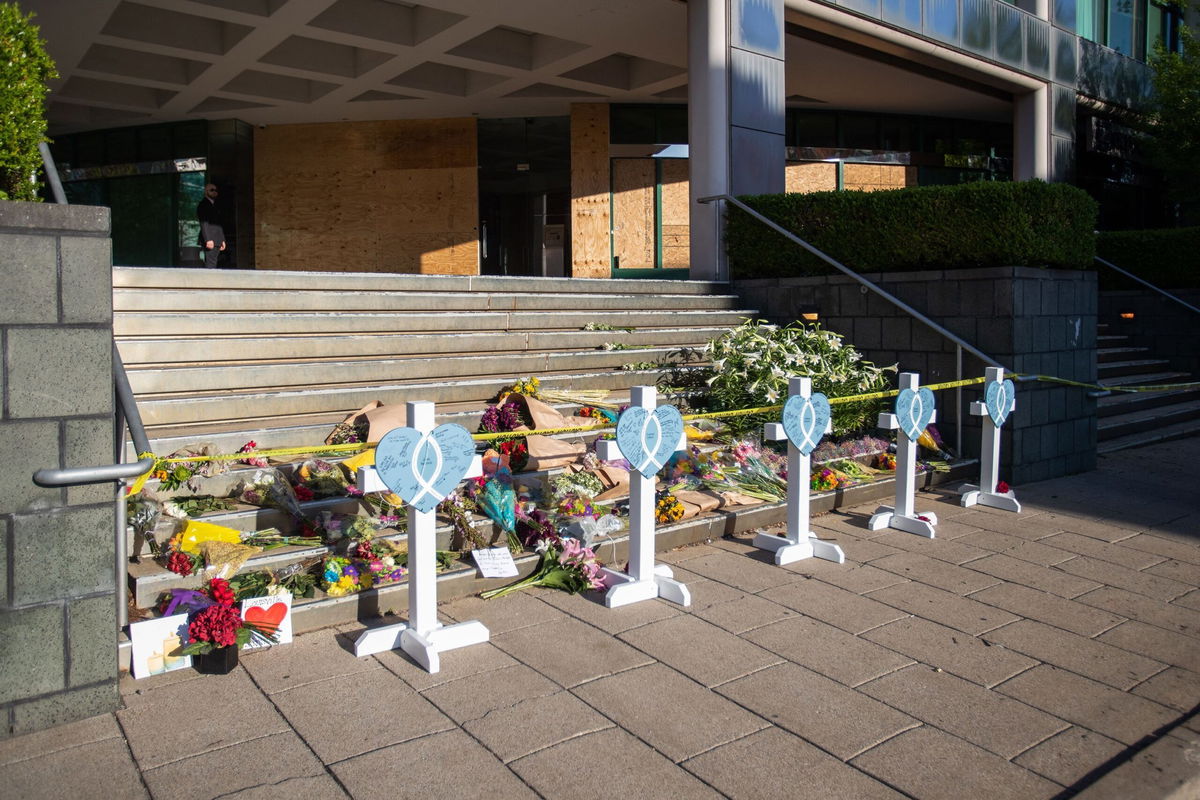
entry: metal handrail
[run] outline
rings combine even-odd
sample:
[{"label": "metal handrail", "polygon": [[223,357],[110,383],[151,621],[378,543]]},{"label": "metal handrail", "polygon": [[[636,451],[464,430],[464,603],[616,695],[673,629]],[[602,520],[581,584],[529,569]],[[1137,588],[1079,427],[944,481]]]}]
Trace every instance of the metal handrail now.
[{"label": "metal handrail", "polygon": [[720,200],[731,203],[743,211],[846,275],[908,314],[990,366],[1003,369],[1007,372],[1013,372],[997,361],[904,302],[776,223],[728,194],[721,194],[696,199],[701,203],[709,203]]},{"label": "metal handrail", "polygon": [[1194,312],[1200,313],[1200,309],[1192,305],[1161,288],[1115,265],[1099,256],[1094,256],[1096,261],[1151,289],[1180,304]]}]

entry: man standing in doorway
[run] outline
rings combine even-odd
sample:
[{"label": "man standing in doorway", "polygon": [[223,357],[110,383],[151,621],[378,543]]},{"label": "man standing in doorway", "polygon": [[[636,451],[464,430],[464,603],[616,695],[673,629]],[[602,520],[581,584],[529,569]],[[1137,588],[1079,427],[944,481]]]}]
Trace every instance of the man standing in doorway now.
[{"label": "man standing in doorway", "polygon": [[217,268],[219,255],[227,248],[221,218],[220,210],[217,204],[218,190],[215,184],[209,183],[205,187],[205,196],[197,206],[197,215],[200,225],[199,245],[204,249],[204,267],[209,268]]}]

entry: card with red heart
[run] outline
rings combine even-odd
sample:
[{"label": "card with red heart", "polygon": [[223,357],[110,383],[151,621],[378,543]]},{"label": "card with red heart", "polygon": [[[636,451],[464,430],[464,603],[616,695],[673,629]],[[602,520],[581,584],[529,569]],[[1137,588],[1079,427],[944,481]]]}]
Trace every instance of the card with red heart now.
[{"label": "card with red heart", "polygon": [[[243,600],[241,609],[243,617],[247,622],[255,624],[259,629],[276,637],[274,644],[287,644],[292,642],[293,638],[291,614],[292,594],[285,592],[277,594]],[[252,637],[243,649],[248,650],[272,645],[258,637]]]}]

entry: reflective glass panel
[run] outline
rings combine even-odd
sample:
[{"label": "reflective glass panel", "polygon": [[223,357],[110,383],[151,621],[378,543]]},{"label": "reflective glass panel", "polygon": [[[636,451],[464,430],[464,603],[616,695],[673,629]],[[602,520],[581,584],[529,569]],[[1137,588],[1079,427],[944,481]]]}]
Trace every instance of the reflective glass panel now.
[{"label": "reflective glass panel", "polygon": [[929,37],[952,43],[957,43],[959,36],[959,12],[957,0],[924,0],[924,33]]},{"label": "reflective glass panel", "polygon": [[920,0],[883,0],[882,9],[882,17],[885,22],[918,32],[921,30],[921,5]]},{"label": "reflective glass panel", "polygon": [[1031,73],[1042,76],[1048,76],[1050,65],[1050,25],[1045,21],[1026,15],[1024,19],[1026,39],[1025,44],[1026,69]]},{"label": "reflective glass panel", "polygon": [[1108,18],[1108,46],[1130,57],[1139,58],[1144,55],[1140,33],[1141,23],[1139,12],[1139,3],[1135,0],[1110,0]]},{"label": "reflective glass panel", "polygon": [[982,55],[991,55],[993,38],[993,7],[996,5],[993,0],[962,0],[962,16],[963,20],[962,43],[965,48]]},{"label": "reflective glass panel", "polygon": [[1075,30],[1077,22],[1077,0],[1053,0],[1052,13],[1053,15],[1052,19],[1057,26],[1066,30]]},{"label": "reflective glass panel", "polygon": [[880,18],[880,0],[838,0],[839,4],[851,10],[876,18]]},{"label": "reflective glass panel", "polygon": [[995,54],[998,60],[1016,66],[1022,66],[1024,53],[1022,15],[1016,8],[1003,4],[997,4],[995,8]]}]

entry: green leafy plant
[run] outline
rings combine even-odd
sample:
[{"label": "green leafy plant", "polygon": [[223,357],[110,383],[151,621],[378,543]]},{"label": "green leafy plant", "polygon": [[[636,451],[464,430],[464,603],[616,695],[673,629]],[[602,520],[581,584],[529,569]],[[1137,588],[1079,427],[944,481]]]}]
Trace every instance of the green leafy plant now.
[{"label": "green leafy plant", "polygon": [[[841,335],[821,328],[818,324],[806,325],[798,322],[781,328],[755,319],[748,321],[707,344],[705,352],[712,366],[707,380],[711,410],[732,410],[780,404],[786,401],[789,378],[796,376],[812,376],[813,391],[835,398],[877,392],[888,388],[887,372],[894,372],[896,367],[881,368],[866,360],[851,346],[843,344]],[[841,435],[872,427],[881,406],[881,400],[834,404],[832,408],[833,433]]]},{"label": "green leafy plant", "polygon": [[1180,27],[1180,52],[1169,52],[1159,41],[1150,60],[1154,90],[1153,108],[1148,145],[1151,159],[1163,172],[1171,199],[1180,204],[1183,217],[1193,225],[1200,220],[1200,138],[1196,135],[1200,127],[1200,41],[1186,24]]},{"label": "green leafy plant", "polygon": [[47,81],[58,77],[54,64],[46,52],[38,27],[32,24],[33,15],[24,15],[15,3],[0,3],[0,199],[37,201],[38,184],[34,178],[42,164],[38,145],[47,139],[44,102],[47,91]]}]

